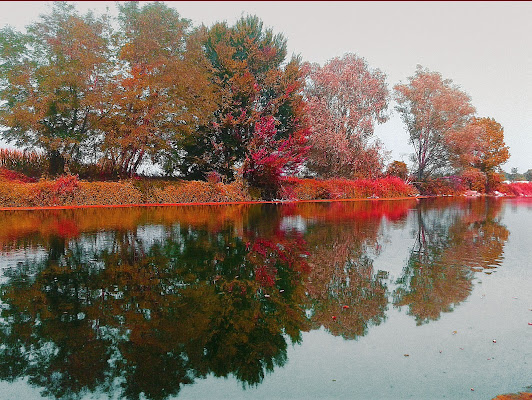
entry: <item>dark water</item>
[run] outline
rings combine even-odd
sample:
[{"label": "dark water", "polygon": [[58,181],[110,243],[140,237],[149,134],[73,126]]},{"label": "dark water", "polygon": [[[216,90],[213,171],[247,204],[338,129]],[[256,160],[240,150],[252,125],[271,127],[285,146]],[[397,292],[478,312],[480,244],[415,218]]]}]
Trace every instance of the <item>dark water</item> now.
[{"label": "dark water", "polygon": [[503,393],[532,392],[532,200],[441,199],[440,200],[383,201],[257,205],[0,212],[0,399],[348,399],[490,399]]}]

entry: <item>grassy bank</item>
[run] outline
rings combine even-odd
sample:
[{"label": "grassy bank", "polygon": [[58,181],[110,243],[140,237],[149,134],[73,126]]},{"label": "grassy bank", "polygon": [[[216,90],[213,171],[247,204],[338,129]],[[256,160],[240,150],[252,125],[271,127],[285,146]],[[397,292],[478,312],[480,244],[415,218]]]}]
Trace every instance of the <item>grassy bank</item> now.
[{"label": "grassy bank", "polygon": [[[93,182],[83,181],[72,175],[65,175],[53,180],[49,179],[32,180],[21,174],[6,170],[0,170],[0,207],[12,207],[16,208],[31,207],[110,205],[230,202],[257,201],[262,200],[255,190],[238,181],[227,184],[219,182],[187,181],[174,181],[151,179],[132,179],[121,181]],[[416,189],[397,178],[390,177],[376,180],[350,180],[340,179],[324,180],[289,178],[283,179],[279,194],[279,200],[305,200],[387,198],[409,197],[417,194]]]}]

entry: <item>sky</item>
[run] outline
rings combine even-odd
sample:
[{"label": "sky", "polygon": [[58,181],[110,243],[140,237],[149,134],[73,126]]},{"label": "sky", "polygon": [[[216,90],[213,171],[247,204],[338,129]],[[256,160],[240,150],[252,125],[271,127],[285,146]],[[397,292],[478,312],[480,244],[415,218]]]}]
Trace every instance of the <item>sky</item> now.
[{"label": "sky", "polygon": [[[492,1],[418,2],[379,2],[263,1],[165,1],[166,4],[176,9],[182,17],[190,19],[194,26],[204,25],[209,26],[218,21],[227,21],[230,25],[243,15],[254,14],[261,18],[265,26],[287,37],[288,54],[300,55],[303,60],[323,65],[330,59],[352,53],[365,58],[371,68],[378,68],[386,74],[389,91],[398,83],[406,83],[409,76],[413,75],[418,64],[451,80],[472,98],[478,117],[492,117],[504,127],[505,140],[510,149],[511,158],[502,168],[509,172],[513,167],[522,173],[532,168],[532,42],[532,1],[502,2]],[[412,151],[406,130],[391,101],[389,121],[376,127],[375,133],[390,153],[388,161],[399,160],[409,163],[409,155]],[[21,30],[49,9],[51,2],[1,1],[0,6],[0,28],[8,24]],[[116,13],[115,2],[96,1],[75,2],[79,11],[84,12],[91,8],[100,14],[108,7],[111,13]]]}]

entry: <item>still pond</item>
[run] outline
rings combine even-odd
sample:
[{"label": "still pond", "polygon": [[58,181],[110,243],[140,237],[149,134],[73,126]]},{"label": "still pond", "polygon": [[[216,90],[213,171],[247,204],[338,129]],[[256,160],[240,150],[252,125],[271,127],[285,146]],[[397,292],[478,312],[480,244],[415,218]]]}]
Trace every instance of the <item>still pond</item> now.
[{"label": "still pond", "polygon": [[0,398],[5,400],[68,399],[490,399],[504,393],[532,392],[532,199],[463,199],[377,201],[22,211],[0,211]]}]

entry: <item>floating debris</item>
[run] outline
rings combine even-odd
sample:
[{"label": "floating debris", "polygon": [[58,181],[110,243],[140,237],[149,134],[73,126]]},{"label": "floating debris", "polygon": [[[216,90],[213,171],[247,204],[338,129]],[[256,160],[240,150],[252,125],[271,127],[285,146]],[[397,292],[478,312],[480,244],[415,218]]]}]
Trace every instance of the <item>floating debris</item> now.
[{"label": "floating debris", "polygon": [[404,354],[404,357],[409,357],[409,354]]},{"label": "floating debris", "polygon": [[456,330],[452,332],[453,335],[457,334],[457,331]]},{"label": "floating debris", "polygon": [[496,343],[496,341],[497,340],[493,339],[493,343]]}]

